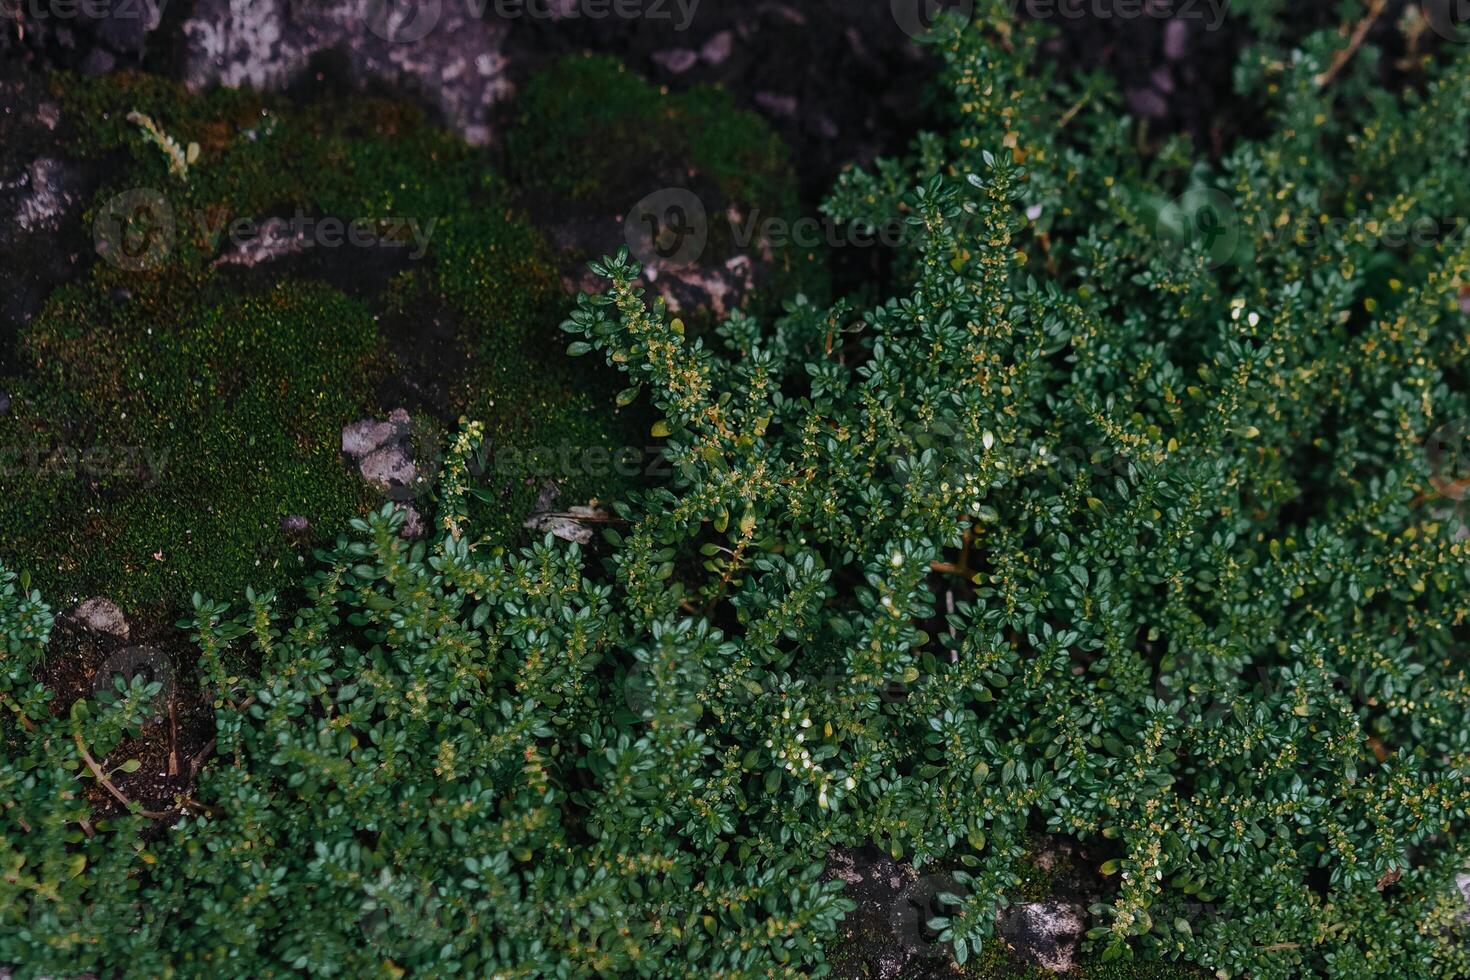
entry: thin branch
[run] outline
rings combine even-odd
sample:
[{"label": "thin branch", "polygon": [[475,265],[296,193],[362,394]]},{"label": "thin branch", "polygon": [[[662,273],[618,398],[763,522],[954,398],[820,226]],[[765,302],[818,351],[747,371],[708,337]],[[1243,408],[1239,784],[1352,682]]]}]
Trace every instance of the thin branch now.
[{"label": "thin branch", "polygon": [[6,694],[0,694],[0,701],[3,701],[16,715],[23,728],[28,732],[34,733],[36,730],[34,723],[30,720],[21,707],[12,700]]},{"label": "thin branch", "polygon": [[[98,782],[124,807],[131,810],[132,803],[107,776],[88,750],[80,732],[73,732],[73,740],[81,758]],[[146,818],[155,820],[168,819],[173,815],[167,813],[140,809],[136,813]]]},{"label": "thin branch", "polygon": [[1355,55],[1363,43],[1368,33],[1387,7],[1387,0],[1372,0],[1368,11],[1355,27],[1348,45],[1336,53],[1330,66],[1314,78],[1314,82],[1319,88],[1324,87],[1332,82],[1346,65]]}]

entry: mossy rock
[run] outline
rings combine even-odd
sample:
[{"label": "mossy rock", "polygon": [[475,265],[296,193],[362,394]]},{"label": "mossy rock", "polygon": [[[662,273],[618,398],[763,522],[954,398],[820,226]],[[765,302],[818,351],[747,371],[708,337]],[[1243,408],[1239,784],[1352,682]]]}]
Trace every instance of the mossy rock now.
[{"label": "mossy rock", "polygon": [[[419,442],[427,456],[462,415],[485,421],[491,446],[554,446],[574,461],[588,445],[609,451],[627,441],[625,418],[614,413],[611,378],[566,358],[559,323],[570,306],[541,237],[517,209],[515,193],[490,171],[488,157],[401,104],[372,100],[300,106],[237,90],[197,97],[154,77],[125,76],[103,80],[63,79],[55,91],[82,137],[67,152],[105,163],[111,176],[86,214],[87,223],[115,219],[124,236],[155,216],[119,212],[110,202],[120,193],[143,187],[166,203],[174,234],[141,268],[97,261],[84,279],[58,290],[20,337],[20,374],[2,381],[15,406],[0,422],[0,445],[17,448],[9,464],[22,471],[0,503],[0,555],[60,600],[102,591],[128,608],[169,612],[196,590],[216,597],[293,583],[312,543],[335,536],[351,517],[382,500],[346,466],[339,451],[342,425],[401,406],[431,424]],[[415,220],[432,229],[423,255],[398,246],[307,248],[254,268],[218,264],[233,220],[296,216]],[[627,483],[616,471],[490,472],[480,518],[485,532],[513,538],[550,477],[569,503],[618,495]],[[144,113],[190,157],[186,175],[129,114]],[[308,518],[310,535],[285,534],[280,521],[291,514]],[[82,466],[70,454],[101,449]]]}]

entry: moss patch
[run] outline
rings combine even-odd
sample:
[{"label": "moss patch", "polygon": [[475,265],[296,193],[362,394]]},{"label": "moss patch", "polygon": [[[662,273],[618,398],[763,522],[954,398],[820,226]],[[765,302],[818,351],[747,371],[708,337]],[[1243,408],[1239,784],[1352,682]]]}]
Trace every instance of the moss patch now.
[{"label": "moss patch", "polygon": [[[20,373],[3,381],[16,406],[0,423],[13,490],[0,501],[0,555],[60,601],[101,591],[130,609],[169,610],[195,590],[218,596],[293,582],[310,544],[335,535],[350,517],[380,500],[340,459],[340,428],[352,420],[403,406],[429,424],[418,440],[426,450],[463,415],[484,420],[492,447],[554,447],[548,459],[580,461],[589,445],[610,451],[627,440],[605,376],[565,359],[559,323],[569,306],[540,235],[517,208],[515,191],[490,172],[487,157],[400,104],[369,100],[299,106],[251,93],[222,91],[200,98],[153,77],[124,76],[97,81],[66,78],[55,90],[81,136],[68,152],[105,163],[109,175],[85,221],[114,221],[112,240],[163,243],[141,263],[97,261],[82,280],[58,291],[20,337]],[[216,261],[232,247],[231,223],[270,217],[364,219],[387,241],[361,247],[316,245],[252,269]],[[559,478],[564,503],[615,496],[627,483],[616,471],[575,465],[565,472],[502,468],[488,473],[483,530],[513,537],[549,477]],[[126,117],[146,113],[192,159],[186,177],[170,168],[169,154]],[[158,210],[117,209],[116,195],[141,188],[162,204],[172,233],[159,239]],[[281,531],[287,515],[307,516],[312,532],[304,538]],[[422,256],[401,245],[410,220],[428,242]]]},{"label": "moss patch", "polygon": [[785,296],[801,291],[820,297],[827,291],[826,261],[820,249],[778,242],[765,257],[756,234],[746,243],[747,229],[773,218],[788,228],[801,216],[797,182],[787,147],[760,116],[737,108],[727,91],[703,85],[678,93],[654,86],[607,56],[568,57],[533,79],[517,102],[515,117],[506,137],[508,171],[524,191],[529,206],[549,224],[623,215],[646,195],[670,187],[686,188],[698,194],[708,214],[708,242],[700,265],[715,268],[740,251],[762,253],[771,268],[767,281],[758,283],[758,295]]}]

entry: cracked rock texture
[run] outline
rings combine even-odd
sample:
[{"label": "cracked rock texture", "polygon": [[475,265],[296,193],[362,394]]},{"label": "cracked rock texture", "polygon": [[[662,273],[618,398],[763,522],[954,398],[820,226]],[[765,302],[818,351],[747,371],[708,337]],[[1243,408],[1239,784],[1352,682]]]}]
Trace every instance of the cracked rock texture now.
[{"label": "cracked rock texture", "polygon": [[69,614],[73,622],[94,633],[127,639],[130,632],[129,624],[122,610],[111,600],[101,597],[93,597],[85,600],[72,609]]},{"label": "cracked rock texture", "polygon": [[1074,968],[1078,942],[1085,931],[1084,911],[1081,906],[1053,901],[1045,901],[1008,906],[998,916],[999,930],[1008,942],[1028,960],[1049,971],[1060,973]]},{"label": "cracked rock texture", "polygon": [[184,27],[184,82],[196,90],[218,85],[266,89],[283,88],[307,74],[317,56],[330,50],[343,57],[350,80],[363,87],[378,82],[414,91],[440,109],[447,122],[471,143],[482,144],[490,140],[490,111],[515,90],[505,73],[503,47],[510,27],[491,16],[476,16],[474,4],[435,0],[412,6],[373,0],[197,0]]}]

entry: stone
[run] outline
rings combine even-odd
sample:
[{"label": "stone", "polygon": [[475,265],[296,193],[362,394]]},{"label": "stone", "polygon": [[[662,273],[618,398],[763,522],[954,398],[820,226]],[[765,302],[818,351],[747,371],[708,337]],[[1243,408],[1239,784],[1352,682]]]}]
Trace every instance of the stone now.
[{"label": "stone", "polygon": [[0,415],[8,414],[12,404],[11,396],[7,392],[0,391]]},{"label": "stone", "polygon": [[1045,901],[1007,906],[997,916],[1000,933],[1019,953],[1035,964],[1051,972],[1062,973],[1074,968],[1078,944],[1085,931],[1084,911],[1082,906],[1052,901]]},{"label": "stone", "polygon": [[92,632],[122,639],[128,639],[130,631],[129,625],[121,609],[110,600],[102,597],[93,597],[85,600],[71,610],[70,618],[79,625]]},{"label": "stone", "polygon": [[[611,515],[594,505],[574,505],[563,513],[538,510],[524,522],[523,526],[541,534],[549,533],[559,539],[584,545],[589,544],[593,537],[593,525],[604,523]],[[542,491],[542,500],[546,500],[546,492]]]},{"label": "stone", "polygon": [[728,59],[733,50],[734,36],[731,30],[722,30],[711,37],[700,49],[699,57],[708,64],[712,66],[719,66]]},{"label": "stone", "polygon": [[700,56],[690,48],[677,48],[653,53],[650,57],[660,67],[673,74],[683,74],[696,65]]},{"label": "stone", "polygon": [[1184,20],[1177,18],[1173,18],[1168,20],[1165,26],[1163,38],[1163,51],[1165,58],[1171,61],[1181,61],[1185,59],[1188,53],[1189,28]]},{"label": "stone", "polygon": [[59,229],[62,216],[72,200],[64,188],[64,169],[61,163],[53,158],[45,157],[32,161],[17,184],[28,191],[20,199],[14,218],[22,232],[55,232]]},{"label": "stone", "polygon": [[362,479],[389,492],[390,499],[405,501],[412,498],[411,486],[419,474],[413,456],[411,432],[412,419],[403,408],[393,409],[386,421],[363,419],[343,427],[342,435],[342,452],[356,463]]},{"label": "stone", "polygon": [[416,468],[406,449],[402,445],[395,444],[385,446],[372,452],[360,461],[359,470],[364,479],[385,489],[389,489],[395,486],[406,486],[412,483],[416,476]]},{"label": "stone", "polygon": [[308,518],[301,515],[288,515],[280,520],[280,527],[283,532],[289,535],[297,536],[306,534],[310,526]]},{"label": "stone", "polygon": [[1136,115],[1148,118],[1160,118],[1168,114],[1168,103],[1161,93],[1152,88],[1134,87],[1127,90],[1125,94],[1130,111]]},{"label": "stone", "polygon": [[410,540],[423,537],[426,532],[426,526],[421,515],[415,506],[411,504],[400,504],[398,509],[405,514],[405,520],[399,531],[399,537]]},{"label": "stone", "polygon": [[397,408],[387,421],[364,419],[345,426],[342,433],[342,450],[344,454],[359,459],[364,458],[390,441],[399,439],[407,435],[407,424],[409,420],[407,413]]},{"label": "stone", "polygon": [[212,266],[235,265],[251,268],[286,256],[300,253],[310,245],[307,235],[298,229],[293,229],[290,223],[279,217],[273,217],[260,222],[254,236],[235,241],[212,262]]},{"label": "stone", "polygon": [[797,113],[799,104],[796,97],[789,95],[766,91],[762,91],[755,94],[754,99],[757,105],[774,115],[786,118],[794,118]]},{"label": "stone", "polygon": [[104,48],[94,47],[89,50],[83,58],[79,66],[81,73],[88,76],[97,77],[107,75],[116,67],[117,59],[113,53]]},{"label": "stone", "polygon": [[196,0],[181,29],[184,80],[191,89],[201,91],[217,85],[280,90],[305,77],[315,57],[328,51],[340,54],[352,82],[363,87],[380,86],[417,91],[434,103],[451,127],[472,143],[485,144],[493,138],[491,123],[495,107],[515,93],[504,48],[513,22],[494,16],[478,16],[474,4],[436,2],[413,5],[365,4],[359,0]]}]

